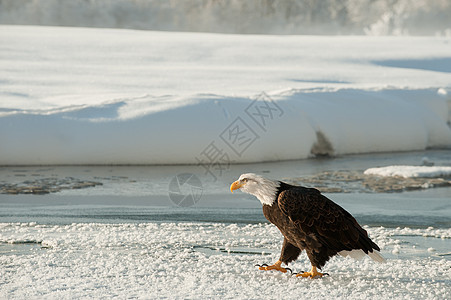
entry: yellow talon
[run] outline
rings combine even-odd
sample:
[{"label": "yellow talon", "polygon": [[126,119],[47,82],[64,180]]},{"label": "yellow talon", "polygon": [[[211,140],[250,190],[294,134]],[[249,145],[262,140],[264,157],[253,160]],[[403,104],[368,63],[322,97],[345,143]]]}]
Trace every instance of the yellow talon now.
[{"label": "yellow talon", "polygon": [[296,277],[298,277],[300,276],[305,278],[310,277],[313,279],[314,278],[318,276],[319,277],[321,277],[325,275],[329,275],[326,273],[322,273],[318,272],[317,268],[313,266],[310,272],[306,272],[302,273],[296,275]]},{"label": "yellow talon", "polygon": [[285,273],[287,272],[287,269],[282,267],[281,266],[282,262],[281,261],[277,261],[274,265],[268,266],[263,266],[259,267],[259,270],[267,270],[265,271],[272,270],[276,270]]}]

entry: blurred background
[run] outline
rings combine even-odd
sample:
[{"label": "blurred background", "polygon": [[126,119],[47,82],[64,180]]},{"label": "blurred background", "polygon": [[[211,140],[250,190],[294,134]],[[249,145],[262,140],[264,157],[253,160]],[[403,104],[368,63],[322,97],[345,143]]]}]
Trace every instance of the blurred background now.
[{"label": "blurred background", "polygon": [[133,0],[75,0],[71,1],[49,0],[0,0],[0,24],[40,25],[121,28],[151,30],[253,34],[359,35],[451,35],[451,1],[447,0],[297,0],[290,1],[280,0],[189,0],[185,1]]}]

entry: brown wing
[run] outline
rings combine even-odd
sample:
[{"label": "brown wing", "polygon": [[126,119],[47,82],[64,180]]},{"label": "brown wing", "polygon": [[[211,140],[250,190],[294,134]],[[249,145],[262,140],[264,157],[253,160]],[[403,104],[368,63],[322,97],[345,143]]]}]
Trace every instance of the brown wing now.
[{"label": "brown wing", "polygon": [[370,240],[367,233],[357,222],[353,216],[341,207],[323,195],[315,189],[300,187],[295,187],[279,193],[278,202],[281,211],[301,230],[307,235],[314,234],[318,241],[325,246],[338,252],[342,250],[362,249],[366,254],[373,249],[380,250],[378,246]]}]

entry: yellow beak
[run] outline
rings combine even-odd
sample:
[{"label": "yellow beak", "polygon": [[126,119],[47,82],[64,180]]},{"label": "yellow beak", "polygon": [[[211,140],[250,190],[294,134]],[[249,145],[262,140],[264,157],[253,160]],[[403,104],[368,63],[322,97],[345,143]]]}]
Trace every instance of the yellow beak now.
[{"label": "yellow beak", "polygon": [[234,181],[230,187],[231,192],[233,193],[233,191],[242,187],[244,185],[242,184],[238,181],[235,181],[235,183]]}]

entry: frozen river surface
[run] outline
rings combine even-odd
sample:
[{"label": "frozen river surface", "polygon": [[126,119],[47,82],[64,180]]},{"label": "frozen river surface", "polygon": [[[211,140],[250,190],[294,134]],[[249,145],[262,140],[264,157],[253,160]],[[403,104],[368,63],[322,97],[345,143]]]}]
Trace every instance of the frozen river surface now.
[{"label": "frozen river surface", "polygon": [[[331,276],[313,280],[300,278],[272,271],[259,271],[255,264],[275,262],[279,256],[282,238],[278,230],[263,218],[259,201],[242,193],[229,194],[228,185],[244,171],[260,173],[272,178],[295,178],[299,180],[327,170],[361,172],[369,167],[420,162],[424,154],[438,165],[446,165],[449,160],[449,151],[434,151],[426,153],[411,153],[370,155],[264,164],[237,165],[216,180],[195,166],[145,167],[5,167],[0,170],[0,183],[19,185],[30,180],[53,178],[64,183],[94,181],[102,184],[84,189],[68,189],[45,195],[0,195],[0,298],[57,299],[82,298],[119,299],[130,298],[148,299],[153,298],[221,298],[272,299],[281,298],[318,297],[326,299],[451,299],[451,191],[449,187],[433,188],[397,193],[372,193],[355,191],[350,193],[326,193],[329,197],[351,212],[366,229],[373,240],[379,245],[387,263],[379,264],[367,258],[357,261],[348,258],[334,257],[322,269]],[[179,173],[197,174],[202,186],[202,196],[194,206],[178,207],[170,199],[171,181]],[[289,266],[295,272],[308,270],[310,263],[303,253],[298,260]]]}]

